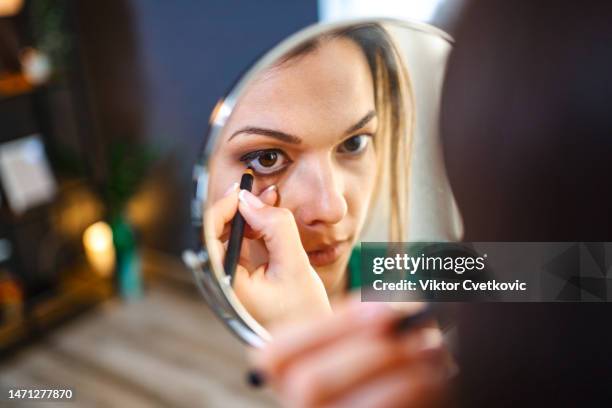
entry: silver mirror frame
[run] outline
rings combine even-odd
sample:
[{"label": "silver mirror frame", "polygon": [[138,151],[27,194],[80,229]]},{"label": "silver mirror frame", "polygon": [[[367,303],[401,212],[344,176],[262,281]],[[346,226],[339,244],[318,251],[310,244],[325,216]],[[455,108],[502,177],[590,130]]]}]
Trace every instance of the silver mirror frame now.
[{"label": "silver mirror frame", "polygon": [[242,341],[251,346],[260,347],[271,339],[269,332],[254,319],[246,310],[234,293],[231,284],[223,272],[223,268],[219,260],[211,260],[205,246],[203,213],[206,203],[208,187],[209,161],[224,127],[244,89],[258,73],[275,62],[298,44],[309,40],[331,30],[340,29],[357,24],[372,23],[389,24],[424,33],[440,38],[452,45],[454,41],[450,35],[437,28],[425,23],[386,18],[361,18],[328,23],[318,23],[307,27],[290,36],[264,54],[236,83],[225,96],[219,100],[210,116],[208,130],[203,151],[193,169],[194,197],[191,204],[192,224],[196,230],[199,248],[195,251],[188,250],[183,253],[183,261],[191,269],[196,285],[204,298],[218,318]]}]

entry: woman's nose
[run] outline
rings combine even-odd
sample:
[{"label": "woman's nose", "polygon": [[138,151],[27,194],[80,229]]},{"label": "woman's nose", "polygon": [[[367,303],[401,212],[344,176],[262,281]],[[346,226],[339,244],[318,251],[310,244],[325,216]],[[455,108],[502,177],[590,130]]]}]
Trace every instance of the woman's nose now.
[{"label": "woman's nose", "polygon": [[302,190],[302,200],[295,214],[299,221],[306,225],[311,226],[318,224],[335,224],[341,221],[346,215],[348,210],[346,199],[344,195],[344,183],[340,170],[334,168],[334,163],[328,159],[323,160],[317,160],[316,163],[312,163],[305,169]]}]

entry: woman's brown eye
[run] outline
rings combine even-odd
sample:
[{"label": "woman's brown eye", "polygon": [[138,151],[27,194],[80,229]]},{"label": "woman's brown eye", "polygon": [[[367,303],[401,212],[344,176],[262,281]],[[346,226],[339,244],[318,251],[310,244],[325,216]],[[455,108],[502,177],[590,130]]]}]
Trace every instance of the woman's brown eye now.
[{"label": "woman's brown eye", "polygon": [[254,170],[256,174],[265,175],[271,175],[285,168],[291,162],[288,157],[283,151],[276,149],[270,149],[268,150],[262,150],[250,152],[242,156],[239,160],[246,164]]},{"label": "woman's brown eye", "polygon": [[270,152],[266,152],[260,156],[259,156],[258,160],[261,165],[265,167],[269,167],[273,166],[276,162],[278,158],[278,156],[277,152],[273,151],[268,151]]}]

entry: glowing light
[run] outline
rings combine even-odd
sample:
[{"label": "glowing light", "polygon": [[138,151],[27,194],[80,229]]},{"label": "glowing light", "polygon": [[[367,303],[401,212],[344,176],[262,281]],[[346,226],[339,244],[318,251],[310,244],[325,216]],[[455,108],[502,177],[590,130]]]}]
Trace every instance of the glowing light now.
[{"label": "glowing light", "polygon": [[112,231],[109,225],[101,221],[93,224],[86,229],[83,235],[83,243],[85,248],[86,256],[89,262],[98,274],[106,277],[111,275],[115,267],[115,250],[113,244],[113,238]]},{"label": "glowing light", "polygon": [[414,20],[424,22],[431,22],[435,14],[437,9],[445,0],[412,0],[408,1],[386,0],[318,0],[319,19],[322,21],[335,21],[350,18],[385,17]]},{"label": "glowing light", "polygon": [[10,16],[18,13],[23,5],[23,0],[0,0],[0,16]]}]

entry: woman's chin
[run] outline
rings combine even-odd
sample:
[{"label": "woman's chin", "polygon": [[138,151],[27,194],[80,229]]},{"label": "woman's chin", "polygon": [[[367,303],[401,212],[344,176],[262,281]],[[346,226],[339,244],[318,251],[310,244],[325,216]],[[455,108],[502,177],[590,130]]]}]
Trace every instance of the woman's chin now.
[{"label": "woman's chin", "polygon": [[318,266],[312,265],[324,285],[327,292],[330,297],[341,292],[345,292],[346,286],[346,280],[348,260],[348,256],[342,256],[332,263],[322,266]]}]

